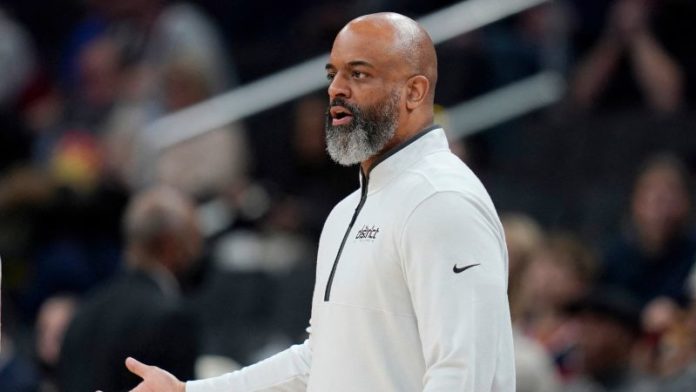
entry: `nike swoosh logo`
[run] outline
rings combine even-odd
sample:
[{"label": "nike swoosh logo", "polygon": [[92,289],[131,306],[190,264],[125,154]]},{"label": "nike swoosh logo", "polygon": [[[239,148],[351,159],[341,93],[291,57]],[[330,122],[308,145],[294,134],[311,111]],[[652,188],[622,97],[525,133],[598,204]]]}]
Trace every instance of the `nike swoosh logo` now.
[{"label": "nike swoosh logo", "polygon": [[456,274],[460,273],[472,267],[474,267],[480,265],[480,263],[476,264],[473,264],[465,266],[460,268],[455,264],[453,267],[453,272]]}]

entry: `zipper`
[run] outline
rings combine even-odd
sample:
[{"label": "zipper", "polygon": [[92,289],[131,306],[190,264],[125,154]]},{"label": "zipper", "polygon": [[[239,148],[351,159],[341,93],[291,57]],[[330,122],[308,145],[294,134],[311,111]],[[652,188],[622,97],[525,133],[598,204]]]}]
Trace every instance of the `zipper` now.
[{"label": "zipper", "polygon": [[338,263],[349,234],[361,210],[365,203],[367,196],[368,182],[369,178],[365,175],[361,168],[361,175],[363,179],[362,184],[360,201],[356,208],[349,224],[343,238],[331,270],[325,291],[324,301],[328,302],[330,298],[332,284],[336,271]]},{"label": "zipper", "polygon": [[328,302],[330,298],[331,289],[338,263],[349,234],[366,200],[369,178],[369,174],[373,168],[380,163],[433,130],[441,128],[439,125],[433,124],[401,144],[382,155],[376,160],[372,164],[366,175],[363,171],[361,166],[360,171],[362,180],[361,197],[360,201],[355,210],[344,236],[333,264],[332,268],[325,290],[324,301]]}]

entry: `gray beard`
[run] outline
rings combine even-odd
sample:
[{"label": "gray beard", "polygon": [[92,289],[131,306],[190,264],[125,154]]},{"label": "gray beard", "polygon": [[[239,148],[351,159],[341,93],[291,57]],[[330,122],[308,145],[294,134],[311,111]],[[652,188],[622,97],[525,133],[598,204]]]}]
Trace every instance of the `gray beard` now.
[{"label": "gray beard", "polygon": [[354,105],[349,104],[340,98],[335,99],[331,106],[341,105],[345,107],[351,111],[353,118],[349,124],[336,126],[331,125],[332,119],[327,109],[326,122],[325,126],[327,151],[333,160],[343,166],[349,166],[362,162],[380,152],[393,137],[397,127],[399,95],[393,93],[382,103],[362,109]]}]

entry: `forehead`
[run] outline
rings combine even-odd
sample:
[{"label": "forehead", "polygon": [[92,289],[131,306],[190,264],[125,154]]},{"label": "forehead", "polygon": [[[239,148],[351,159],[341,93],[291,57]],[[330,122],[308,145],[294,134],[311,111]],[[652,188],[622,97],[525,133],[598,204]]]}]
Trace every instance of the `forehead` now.
[{"label": "forehead", "polygon": [[637,182],[638,188],[648,188],[668,186],[675,188],[680,188],[684,187],[684,183],[680,173],[675,168],[664,165],[663,165],[650,168],[641,175]]},{"label": "forehead", "polygon": [[375,66],[386,65],[393,62],[399,56],[395,46],[394,31],[386,27],[374,24],[361,23],[355,25],[351,24],[347,26],[337,35],[332,48],[330,56],[330,63],[335,66],[339,67],[347,63],[358,61],[363,61]]}]

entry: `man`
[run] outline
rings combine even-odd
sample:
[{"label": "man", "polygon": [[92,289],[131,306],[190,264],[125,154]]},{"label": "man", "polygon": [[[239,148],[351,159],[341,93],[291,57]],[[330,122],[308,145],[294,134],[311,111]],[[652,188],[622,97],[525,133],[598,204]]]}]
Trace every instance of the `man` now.
[{"label": "man", "polygon": [[474,174],[450,152],[443,129],[432,125],[434,88],[437,76],[435,51],[429,36],[416,22],[398,14],[382,13],[357,18],[344,27],[335,39],[326,72],[330,82],[326,132],[328,150],[333,159],[344,165],[360,163],[361,188],[339,203],[327,218],[320,240],[309,339],[253,366],[215,378],[183,383],[161,369],[129,359],[125,362],[129,369],[145,379],[135,391],[464,391],[514,391],[513,345],[506,289],[507,279],[507,256],[502,228],[490,198]]},{"label": "man", "polygon": [[129,270],[85,300],[66,333],[59,360],[59,383],[61,391],[82,392],[93,392],[98,388],[110,392],[127,390],[138,385],[138,378],[128,372],[122,365],[123,358],[131,354],[170,370],[179,377],[192,378],[195,360],[198,354],[195,318],[180,308],[178,278],[188,271],[199,254],[201,239],[193,205],[187,198],[170,188],[159,187],[146,191],[135,198],[127,210],[124,225],[127,244],[126,252]]}]

